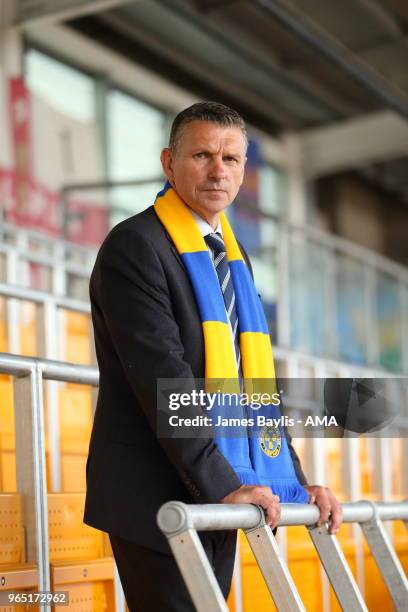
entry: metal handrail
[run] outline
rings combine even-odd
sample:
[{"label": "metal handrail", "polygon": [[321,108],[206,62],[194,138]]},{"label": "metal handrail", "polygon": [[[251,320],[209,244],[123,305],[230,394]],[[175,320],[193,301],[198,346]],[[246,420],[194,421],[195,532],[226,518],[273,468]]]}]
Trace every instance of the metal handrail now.
[{"label": "metal handrail", "polygon": [[79,299],[56,295],[45,291],[2,283],[0,283],[0,297],[12,298],[36,303],[37,304],[43,304],[51,301],[58,308],[84,314],[91,314],[91,308],[89,302],[84,301]]},{"label": "metal handrail", "polygon": [[[171,536],[185,529],[195,529],[199,531],[207,531],[229,529],[251,529],[257,527],[264,519],[262,510],[257,506],[249,504],[187,504],[176,501],[166,502],[160,509],[157,520],[159,527],[167,537]],[[347,502],[342,504],[343,518],[343,523],[366,522],[376,518],[387,521],[400,519],[408,522],[408,501],[398,502],[374,502],[362,500],[358,502]],[[317,506],[308,504],[281,504],[281,516],[277,526],[291,526],[300,525],[311,526],[317,524],[319,517],[319,511]]]},{"label": "metal handrail", "polygon": [[34,368],[41,374],[42,379],[71,383],[82,384],[97,387],[99,384],[99,370],[95,367],[85,365],[33,357],[25,357],[8,353],[0,352],[0,372],[6,374],[18,377],[30,375]]},{"label": "metal handrail", "polygon": [[[39,264],[45,267],[54,268],[56,264],[55,256],[53,256],[39,252],[27,250],[17,246],[6,244],[0,244],[0,254],[7,256],[8,255],[14,255],[28,263],[34,263]],[[84,269],[83,264],[74,263],[68,260],[61,258],[58,265],[63,265],[65,272],[87,279],[89,278],[91,270],[91,265],[89,261],[89,269]]]},{"label": "metal handrail", "polygon": [[22,234],[27,240],[31,239],[50,246],[53,247],[59,251],[63,251],[66,254],[71,251],[76,254],[81,253],[87,258],[96,256],[96,250],[86,246],[68,241],[61,237],[53,237],[39,231],[18,226],[6,221],[0,221],[0,236],[6,234],[14,236],[18,239]]},{"label": "metal handrail", "polygon": [[[287,612],[291,611],[305,612],[305,608],[270,528],[266,523],[263,510],[259,506],[244,504],[231,505],[224,504],[190,505],[175,501],[162,505],[157,516],[157,523],[167,539],[191,597],[198,612],[227,612],[228,608],[196,530],[211,530],[243,529],[259,566],[271,596],[278,610]],[[408,582],[400,562],[381,521],[403,519],[407,526],[408,516],[408,502],[376,503],[368,501],[342,504],[343,522],[359,524],[392,598],[396,611],[401,612],[408,608]],[[346,611],[356,610],[367,612],[366,605],[344,555],[335,536],[330,534],[327,525],[317,526],[320,513],[317,505],[295,504],[282,504],[279,526],[306,525],[310,536],[342,609]]]}]

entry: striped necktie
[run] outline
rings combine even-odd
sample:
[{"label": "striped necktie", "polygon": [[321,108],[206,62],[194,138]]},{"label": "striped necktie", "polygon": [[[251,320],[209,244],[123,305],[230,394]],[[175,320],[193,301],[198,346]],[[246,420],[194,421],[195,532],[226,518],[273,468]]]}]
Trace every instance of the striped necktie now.
[{"label": "striped necktie", "polygon": [[225,304],[226,311],[228,315],[231,326],[235,350],[238,373],[240,378],[242,377],[241,362],[241,358],[239,345],[238,320],[235,303],[235,294],[230,270],[227,258],[225,245],[221,235],[218,233],[211,233],[205,236],[205,241],[212,251],[214,266],[217,273]]}]

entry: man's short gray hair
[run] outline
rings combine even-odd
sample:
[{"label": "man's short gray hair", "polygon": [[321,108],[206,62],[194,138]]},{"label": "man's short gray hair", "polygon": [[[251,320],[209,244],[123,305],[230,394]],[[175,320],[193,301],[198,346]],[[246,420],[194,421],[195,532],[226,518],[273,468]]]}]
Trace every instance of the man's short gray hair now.
[{"label": "man's short gray hair", "polygon": [[240,128],[244,136],[247,145],[248,140],[245,122],[241,115],[233,109],[223,104],[210,101],[205,101],[194,104],[180,112],[175,118],[172,125],[169,141],[169,147],[174,153],[177,150],[184,127],[189,123],[195,121],[205,121],[215,123],[222,126],[229,127],[236,127]]}]

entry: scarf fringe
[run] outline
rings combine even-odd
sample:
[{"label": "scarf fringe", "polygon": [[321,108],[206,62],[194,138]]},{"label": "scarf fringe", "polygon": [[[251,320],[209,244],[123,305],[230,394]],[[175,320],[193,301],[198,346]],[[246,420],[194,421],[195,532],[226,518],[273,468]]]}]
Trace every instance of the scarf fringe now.
[{"label": "scarf fringe", "polygon": [[280,503],[307,503],[309,498],[308,494],[304,487],[298,482],[287,483],[278,479],[268,478],[262,477],[262,485],[270,486],[273,494],[278,495],[280,499]]},{"label": "scarf fringe", "polygon": [[251,486],[259,485],[259,478],[256,474],[254,470],[242,467],[243,468],[232,465],[233,468],[242,484],[244,485]]}]

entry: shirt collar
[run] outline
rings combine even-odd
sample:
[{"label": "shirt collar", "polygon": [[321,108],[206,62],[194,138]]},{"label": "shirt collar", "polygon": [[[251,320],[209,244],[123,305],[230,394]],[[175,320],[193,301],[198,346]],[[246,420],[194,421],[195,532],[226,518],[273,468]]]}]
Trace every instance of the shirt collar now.
[{"label": "shirt collar", "polygon": [[193,210],[190,207],[190,210],[196,222],[203,237],[207,236],[208,234],[217,232],[221,234],[222,237],[222,230],[220,220],[216,229],[214,230],[211,225]]}]

